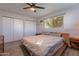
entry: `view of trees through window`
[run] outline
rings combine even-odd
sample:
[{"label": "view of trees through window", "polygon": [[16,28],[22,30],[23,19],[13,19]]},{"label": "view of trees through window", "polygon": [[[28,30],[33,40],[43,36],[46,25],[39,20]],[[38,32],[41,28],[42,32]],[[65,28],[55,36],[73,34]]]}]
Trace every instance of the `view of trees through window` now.
[{"label": "view of trees through window", "polygon": [[53,28],[62,27],[63,25],[63,16],[59,16],[51,18],[50,18],[46,20],[44,20],[44,24],[45,28]]}]

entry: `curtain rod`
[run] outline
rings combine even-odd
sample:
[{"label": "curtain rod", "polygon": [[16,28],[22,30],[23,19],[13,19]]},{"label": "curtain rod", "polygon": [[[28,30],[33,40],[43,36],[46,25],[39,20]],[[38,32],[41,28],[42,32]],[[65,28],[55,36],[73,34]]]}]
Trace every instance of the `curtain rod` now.
[{"label": "curtain rod", "polygon": [[[17,19],[23,20],[25,19],[18,18],[7,16],[1,16],[4,17],[8,18]],[[33,20],[24,20],[27,21],[35,21]]]},{"label": "curtain rod", "polygon": [[1,17],[11,18],[15,19],[19,19],[21,18],[17,18],[8,16],[3,16]]}]

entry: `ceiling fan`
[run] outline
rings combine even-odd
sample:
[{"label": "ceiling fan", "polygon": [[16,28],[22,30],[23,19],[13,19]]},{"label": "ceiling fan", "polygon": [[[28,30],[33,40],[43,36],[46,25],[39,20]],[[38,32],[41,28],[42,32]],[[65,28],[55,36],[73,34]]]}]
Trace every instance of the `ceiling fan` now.
[{"label": "ceiling fan", "polygon": [[30,6],[28,7],[22,8],[25,9],[29,9],[33,11],[34,12],[36,12],[36,9],[46,9],[43,7],[35,5],[38,3],[25,3]]}]

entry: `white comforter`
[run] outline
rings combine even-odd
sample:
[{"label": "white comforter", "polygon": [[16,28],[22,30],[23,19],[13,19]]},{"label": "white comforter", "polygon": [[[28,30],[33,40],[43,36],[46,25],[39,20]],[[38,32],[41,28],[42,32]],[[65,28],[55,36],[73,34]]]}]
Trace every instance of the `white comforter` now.
[{"label": "white comforter", "polygon": [[37,55],[44,55],[48,52],[50,48],[62,40],[64,39],[60,37],[54,37],[56,36],[52,37],[54,36],[44,35],[38,35],[36,36],[24,37],[22,41],[24,45],[32,51]]}]

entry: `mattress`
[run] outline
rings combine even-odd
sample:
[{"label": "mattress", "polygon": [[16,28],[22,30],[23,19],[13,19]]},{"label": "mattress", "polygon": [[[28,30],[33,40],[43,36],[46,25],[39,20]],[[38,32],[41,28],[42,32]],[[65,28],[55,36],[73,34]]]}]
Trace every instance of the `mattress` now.
[{"label": "mattress", "polygon": [[[29,49],[36,55],[42,56],[45,55],[49,54],[50,55],[48,52],[50,52],[51,47],[53,50],[53,55],[57,49],[61,47],[63,44],[63,38],[62,37],[58,37],[46,35],[38,35],[36,36],[24,37],[22,41],[25,46]],[[61,45],[61,43],[62,43],[62,44]],[[55,51],[54,51],[54,50],[55,50]]]}]

